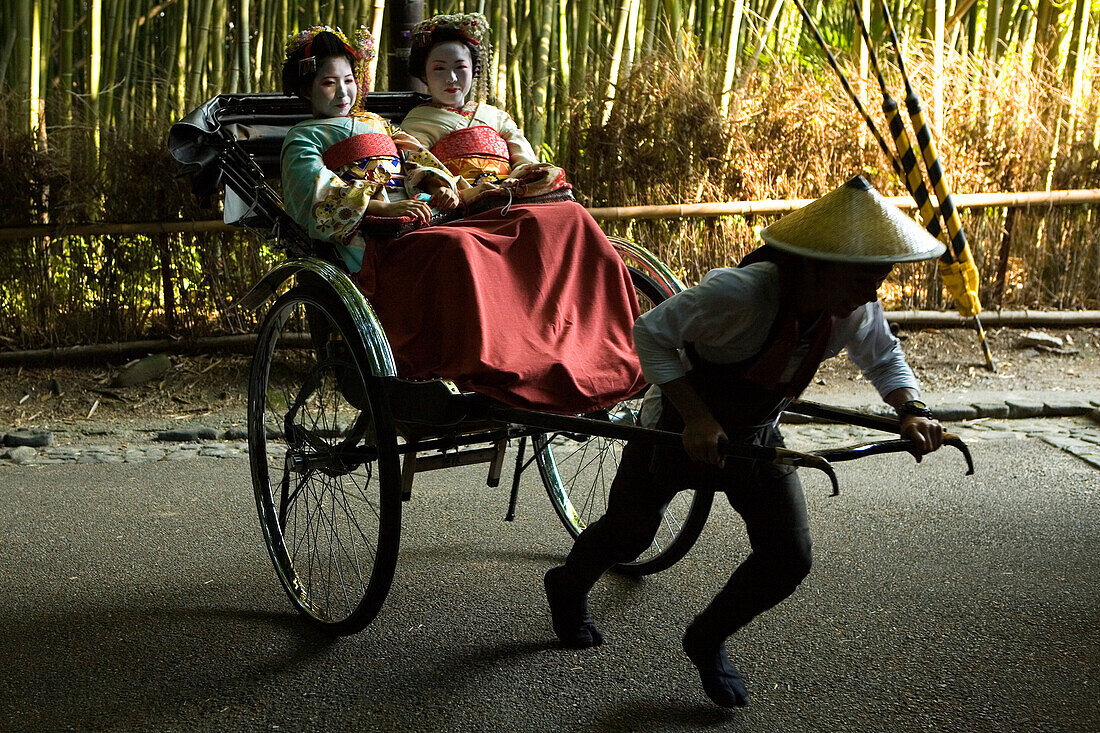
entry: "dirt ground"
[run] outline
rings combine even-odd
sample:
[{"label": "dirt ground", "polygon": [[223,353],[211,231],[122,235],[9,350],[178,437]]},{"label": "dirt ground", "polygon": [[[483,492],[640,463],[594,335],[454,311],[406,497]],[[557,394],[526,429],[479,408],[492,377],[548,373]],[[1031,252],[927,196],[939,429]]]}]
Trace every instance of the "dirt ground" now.
[{"label": "dirt ground", "polygon": [[[161,379],[135,386],[112,386],[113,379],[125,365],[102,363],[71,367],[33,367],[0,369],[0,433],[20,428],[76,431],[89,435],[201,425],[221,430],[245,425],[248,357],[235,355],[171,356],[171,367]],[[898,334],[908,358],[920,378],[926,394],[973,391],[1025,392],[1029,390],[1092,391],[1100,384],[1100,329],[1045,329],[1041,332],[1063,339],[1063,347],[1038,349],[1020,345],[1026,330],[1005,328],[986,331],[998,372],[988,372],[974,331],[959,329],[902,331]],[[873,394],[848,359],[840,357],[825,362],[809,392],[814,399],[825,400],[832,396],[860,393],[873,402]]]},{"label": "dirt ground", "polygon": [[[1096,390],[1100,385],[1100,328],[1057,329],[1031,329],[1001,328],[986,330],[986,342],[991,350],[996,371],[988,370],[975,330],[971,329],[942,329],[902,330],[897,333],[907,358],[920,380],[923,392],[930,395],[949,393],[1055,391],[1079,392]],[[842,394],[862,377],[847,358],[834,358],[824,363],[811,389],[818,395]],[[1026,346],[1025,336],[1033,331],[1061,339],[1062,346]]]}]

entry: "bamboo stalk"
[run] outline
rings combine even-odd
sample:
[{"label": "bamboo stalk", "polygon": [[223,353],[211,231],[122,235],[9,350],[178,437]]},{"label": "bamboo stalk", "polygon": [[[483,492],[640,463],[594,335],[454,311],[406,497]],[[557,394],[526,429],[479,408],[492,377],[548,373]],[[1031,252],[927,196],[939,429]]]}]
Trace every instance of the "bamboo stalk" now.
[{"label": "bamboo stalk", "polygon": [[[34,65],[31,55],[33,18],[32,5],[24,0],[15,2],[16,10],[15,15],[16,23],[15,28],[17,35],[17,47],[20,52],[15,54],[14,59],[16,63],[14,68],[16,81],[15,88],[21,91],[31,87],[31,70]],[[27,104],[17,116],[18,121],[17,129],[30,134],[35,117],[33,103],[28,100]]]},{"label": "bamboo stalk", "polygon": [[587,76],[587,67],[590,50],[589,40],[592,12],[590,6],[590,0],[580,0],[577,4],[576,29],[576,36],[574,44],[574,55],[572,64],[569,89],[571,97],[575,99],[581,96]]},{"label": "bamboo stalk", "polygon": [[627,28],[633,4],[637,0],[621,0],[616,16],[616,21],[609,72],[603,88],[603,110],[600,123],[606,125],[611,114],[616,94]]},{"label": "bamboo stalk", "polygon": [[275,62],[274,58],[269,58],[271,45],[278,46],[278,39],[274,27],[274,13],[270,11],[273,6],[269,1],[264,0],[259,4],[257,24],[258,29],[255,44],[251,46],[249,55],[252,72],[250,76],[250,81],[252,88],[258,91],[275,91],[270,81]]},{"label": "bamboo stalk", "polygon": [[[41,43],[43,19],[43,0],[34,0],[31,12],[32,16],[29,49],[30,72],[29,77],[30,124],[30,130],[37,133],[40,146],[45,149],[46,137],[46,131],[44,115],[44,102],[42,88],[42,75],[43,55],[41,51]],[[47,39],[47,50],[49,44]]]},{"label": "bamboo stalk", "polygon": [[180,0],[178,10],[180,19],[178,41],[175,46],[176,68],[173,78],[175,83],[175,99],[177,106],[176,111],[181,115],[190,110],[187,94],[186,73],[188,66],[188,45],[190,24],[189,19],[189,6],[190,0]]},{"label": "bamboo stalk", "polygon": [[642,56],[647,56],[653,52],[656,44],[656,34],[658,19],[658,13],[660,5],[660,0],[645,0],[644,31],[642,49]]},{"label": "bamboo stalk", "polygon": [[512,24],[510,29],[512,54],[511,52],[508,63],[509,67],[510,85],[515,91],[515,101],[511,108],[511,113],[521,128],[526,126],[527,117],[525,106],[527,102],[523,93],[524,87],[520,75],[520,34],[517,30],[517,26],[522,30],[526,29],[526,24]]},{"label": "bamboo stalk", "polygon": [[359,0],[343,0],[341,9],[342,13],[339,22],[339,26],[348,34],[352,34],[357,27],[361,24],[360,5]]},{"label": "bamboo stalk", "polygon": [[626,37],[624,42],[623,59],[623,64],[620,70],[620,76],[619,83],[621,84],[629,74],[634,62],[636,53],[639,17],[641,8],[641,0],[631,0],[631,4],[630,15],[628,19]]},{"label": "bamboo stalk", "polygon": [[[385,8],[386,4],[385,0],[374,0],[372,10],[372,15],[370,29],[376,41],[382,37],[382,26],[385,15]],[[376,54],[374,58],[369,61],[370,71],[369,76],[372,80],[377,78],[377,71],[378,59],[381,55],[381,50],[376,44]]]},{"label": "bamboo stalk", "polygon": [[741,91],[748,82],[755,70],[762,52],[773,29],[777,18],[784,4],[784,0],[772,0],[772,2],[765,27],[758,40],[754,53],[738,77],[735,93]]},{"label": "bamboo stalk", "polygon": [[987,0],[985,19],[984,57],[995,64],[998,57],[998,41],[1000,37],[1000,22],[1002,13],[1001,0]]},{"label": "bamboo stalk", "polygon": [[106,34],[102,41],[103,48],[106,52],[106,63],[102,70],[102,80],[101,87],[105,89],[100,103],[100,115],[103,125],[112,126],[115,121],[115,101],[116,81],[118,77],[118,68],[123,22],[125,15],[125,3],[109,3],[109,9],[104,27]]},{"label": "bamboo stalk", "polygon": [[667,22],[667,27],[670,35],[669,46],[673,53],[674,58],[683,60],[685,48],[683,36],[684,26],[681,4],[679,0],[662,0]]},{"label": "bamboo stalk", "polygon": [[214,0],[198,0],[196,34],[194,46],[191,50],[189,72],[186,82],[186,88],[184,96],[186,103],[186,108],[190,109],[197,105],[202,85],[203,74],[210,40],[210,25],[212,21],[214,6]]},{"label": "bamboo stalk", "polygon": [[1061,11],[1061,4],[1052,0],[1038,0],[1038,5],[1035,12],[1035,35],[1033,47],[1032,73],[1037,74],[1041,71],[1053,65],[1058,33],[1058,17]]},{"label": "bamboo stalk", "polygon": [[208,48],[205,53],[205,61],[202,65],[202,74],[198,88],[194,90],[195,96],[194,100],[196,104],[201,103],[207,96],[206,90],[212,88],[219,91],[236,84],[236,80],[227,83],[226,77],[226,51],[223,35],[227,28],[227,10],[225,0],[213,0],[213,11],[210,17],[210,25],[207,37]]},{"label": "bamboo stalk", "polygon": [[547,136],[552,143],[553,150],[561,151],[568,145],[569,126],[566,121],[569,112],[570,58],[568,0],[558,0],[556,23],[557,31],[553,39],[556,46],[556,57],[558,62],[553,98],[554,108],[549,118],[549,128],[550,132]]},{"label": "bamboo stalk", "polygon": [[[3,84],[8,75],[13,57],[13,53],[18,33],[16,24],[10,22],[7,27],[2,46],[0,46],[0,84]],[[16,72],[15,77],[19,76]]]},{"label": "bamboo stalk", "polygon": [[[67,128],[72,122],[73,76],[73,59],[74,11],[73,0],[61,0],[59,11],[60,39],[59,71],[60,83],[60,101],[61,105],[60,124]],[[66,135],[66,140],[70,139],[71,135]],[[72,151],[66,148],[67,155]]]},{"label": "bamboo stalk", "polygon": [[536,149],[544,143],[549,80],[550,36],[553,28],[554,6],[552,2],[543,2],[540,27],[536,36],[539,40],[536,51],[534,67],[534,80],[532,96],[532,117],[529,129],[529,140]]},{"label": "bamboo stalk", "polygon": [[493,4],[493,16],[490,21],[493,29],[495,59],[490,71],[493,75],[490,85],[490,93],[500,107],[508,109],[509,102],[508,95],[507,72],[508,42],[509,35],[508,28],[508,15],[505,11],[506,2],[498,2]]},{"label": "bamboo stalk", "polygon": [[241,82],[241,91],[247,93],[252,92],[252,75],[250,37],[250,13],[248,0],[242,0],[237,4],[238,11],[237,20],[238,26],[234,29],[237,36],[237,52],[236,56],[239,66],[239,74]]},{"label": "bamboo stalk", "polygon": [[133,110],[137,105],[131,103],[139,89],[139,85],[134,77],[134,66],[137,55],[138,43],[138,30],[143,17],[137,3],[141,0],[126,0],[127,11],[124,26],[127,30],[125,38],[124,64],[121,75],[123,81],[121,85],[118,110],[116,118],[121,129],[128,130],[134,118]]},{"label": "bamboo stalk", "polygon": [[[959,22],[975,5],[978,0],[960,0],[955,6],[954,10],[951,16],[945,23],[945,32],[951,32]],[[900,13],[894,12],[893,17],[900,17]]]},{"label": "bamboo stalk", "polygon": [[945,116],[943,90],[944,49],[946,4],[944,0],[934,0],[934,20],[931,107],[929,114],[931,126],[937,137],[941,137],[946,124]]},{"label": "bamboo stalk", "polygon": [[728,30],[726,42],[726,56],[722,86],[722,95],[720,105],[720,111],[724,118],[730,114],[730,107],[734,92],[734,82],[739,51],[739,40],[744,9],[744,0],[734,0],[734,4]]},{"label": "bamboo stalk", "polygon": [[88,7],[89,33],[88,43],[89,57],[87,80],[88,108],[90,112],[93,138],[92,143],[93,149],[98,157],[101,122],[99,96],[101,80],[102,17],[102,0],[90,0]]}]

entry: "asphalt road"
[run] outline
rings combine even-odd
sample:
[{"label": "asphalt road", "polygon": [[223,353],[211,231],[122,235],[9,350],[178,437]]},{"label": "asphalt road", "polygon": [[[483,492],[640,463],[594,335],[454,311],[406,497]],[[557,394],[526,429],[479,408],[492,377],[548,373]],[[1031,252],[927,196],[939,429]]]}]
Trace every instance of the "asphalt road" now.
[{"label": "asphalt road", "polygon": [[1100,731],[1100,472],[1064,452],[1031,439],[974,444],[979,475],[963,477],[957,453],[931,457],[918,467],[902,456],[877,457],[838,466],[843,495],[829,499],[824,478],[804,472],[816,544],[815,570],[794,597],[750,625],[729,647],[753,694],[750,707],[729,713],[709,704],[678,644],[683,627],[726,577],[747,545],[735,514],[719,502],[696,549],[672,569],[639,582],[613,576],[593,593],[592,612],[609,638],[601,649],[568,652],[555,647],[541,591],[541,574],[566,554],[569,544],[532,472],[525,480],[518,519],[504,524],[505,490],[485,488],[480,466],[421,475],[405,509],[399,573],[383,611],[367,631],[335,641],[316,635],[297,619],[276,581],[255,521],[246,461],[204,458],[175,462],[10,467],[0,471],[0,584],[7,590],[0,650],[0,728],[5,730],[400,731]]}]

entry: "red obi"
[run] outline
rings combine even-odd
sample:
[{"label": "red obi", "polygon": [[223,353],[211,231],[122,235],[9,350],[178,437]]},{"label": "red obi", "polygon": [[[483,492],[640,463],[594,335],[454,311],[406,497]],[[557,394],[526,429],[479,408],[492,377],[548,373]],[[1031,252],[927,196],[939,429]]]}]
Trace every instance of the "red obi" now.
[{"label": "red obi", "polygon": [[323,161],[326,167],[335,171],[349,164],[369,158],[398,158],[398,153],[395,143],[389,135],[381,133],[363,133],[354,135],[331,146],[323,154]]},{"label": "red obi", "polygon": [[465,175],[470,167],[473,162],[480,172],[492,172],[505,177],[511,169],[509,150],[506,142],[494,128],[484,125],[461,128],[444,136],[432,146],[431,151],[451,172],[457,175]]}]

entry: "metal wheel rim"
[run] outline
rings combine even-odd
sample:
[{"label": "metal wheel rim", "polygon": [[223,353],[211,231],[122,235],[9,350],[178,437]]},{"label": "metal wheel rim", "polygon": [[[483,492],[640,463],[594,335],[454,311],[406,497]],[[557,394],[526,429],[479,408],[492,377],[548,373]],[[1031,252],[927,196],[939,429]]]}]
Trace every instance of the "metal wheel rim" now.
[{"label": "metal wheel rim", "polygon": [[[370,406],[371,395],[348,350],[320,359],[312,346],[302,347],[304,308],[309,307],[346,341],[351,331],[321,298],[292,294],[277,300],[263,326],[249,397],[250,448],[254,456],[265,456],[265,460],[252,460],[257,506],[265,541],[283,587],[298,610],[317,623],[342,633],[358,630],[376,614],[392,580],[396,551],[399,500],[387,495],[385,472],[396,476],[396,453],[392,431]],[[349,403],[339,384],[342,378],[348,384],[357,382],[358,402],[367,401],[364,411]],[[300,345],[284,349],[277,348],[283,340]],[[340,352],[340,342],[323,347]],[[264,392],[262,404],[256,392],[262,383]]]}]

